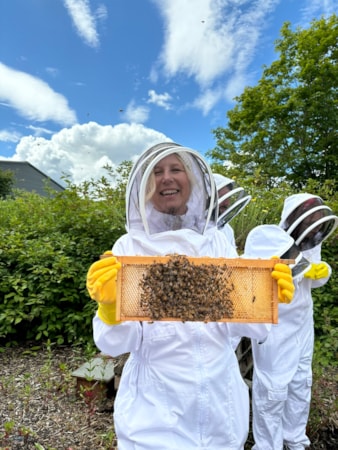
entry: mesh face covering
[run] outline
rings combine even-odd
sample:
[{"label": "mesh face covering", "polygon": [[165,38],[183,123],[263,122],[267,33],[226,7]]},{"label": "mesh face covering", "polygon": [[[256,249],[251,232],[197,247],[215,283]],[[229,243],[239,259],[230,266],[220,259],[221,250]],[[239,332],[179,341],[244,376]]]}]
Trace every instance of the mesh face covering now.
[{"label": "mesh face covering", "polygon": [[[248,195],[244,189],[236,185],[235,181],[220,174],[215,173],[213,174],[218,192],[219,215],[217,224],[218,228],[222,228],[225,224],[230,222],[233,218],[239,214],[251,200],[251,195]],[[219,193],[222,191],[226,191],[221,194]]]},{"label": "mesh face covering", "polygon": [[182,147],[179,144],[171,142],[165,142],[167,143],[163,143],[157,144],[155,145],[143,152],[137,161],[132,168],[132,169],[129,176],[129,181],[127,182],[131,183],[133,178],[135,174],[139,169],[143,168],[143,172],[147,166],[148,165],[150,160],[153,159],[156,154],[162,152],[166,149],[174,147]]},{"label": "mesh face covering", "polygon": [[[126,226],[129,231],[130,227],[130,223],[136,222],[138,214],[139,200],[139,193],[137,190],[136,186],[139,186],[140,182],[140,178],[149,164],[152,159],[158,154],[168,149],[175,147],[181,147],[180,145],[172,142],[166,142],[164,143],[156,144],[143,152],[138,159],[132,168],[129,177],[127,185],[126,202],[126,206],[127,222]],[[138,184],[136,185],[136,181],[138,178]],[[141,228],[138,225],[137,228]]]},{"label": "mesh face covering", "polygon": [[295,209],[288,217],[285,222],[285,226],[287,231],[293,238],[301,251],[308,250],[318,245],[330,235],[334,231],[338,224],[338,218],[334,216],[331,209],[323,204],[323,201],[319,198],[311,198]]},{"label": "mesh face covering", "polygon": [[322,219],[315,222],[309,227],[304,230],[301,235],[301,226],[299,230],[295,229],[295,234],[300,234],[296,241],[302,251],[310,249],[318,245],[322,242],[329,237],[336,228],[338,223],[337,217],[331,215],[325,216]]},{"label": "mesh face covering", "polygon": [[[127,187],[127,230],[142,229],[151,234],[183,228],[189,228],[203,234],[209,224],[217,220],[217,200],[216,187],[212,175],[211,170],[201,155],[195,151],[174,143],[164,143],[155,146],[143,153],[133,168],[130,175]],[[187,213],[182,216],[178,216],[162,213],[156,210],[150,200],[146,202],[146,193],[149,176],[151,175],[156,164],[162,159],[175,153],[181,160],[185,167],[192,173],[194,180],[191,187],[191,193],[187,205],[188,208]]]},{"label": "mesh face covering", "polygon": [[222,212],[219,216],[217,224],[218,227],[221,228],[227,223],[228,223],[236,216],[240,213],[251,200],[251,196],[247,194],[243,188],[239,187],[235,187],[235,188],[231,190],[226,194],[219,198],[218,203],[219,204],[225,201],[226,203],[226,210]]},{"label": "mesh face covering", "polygon": [[287,230],[304,214],[309,211],[319,206],[323,206],[324,204],[321,198],[317,197],[312,197],[314,198],[310,198],[302,203],[293,210],[288,216],[285,220],[284,223],[283,227],[286,231]]}]

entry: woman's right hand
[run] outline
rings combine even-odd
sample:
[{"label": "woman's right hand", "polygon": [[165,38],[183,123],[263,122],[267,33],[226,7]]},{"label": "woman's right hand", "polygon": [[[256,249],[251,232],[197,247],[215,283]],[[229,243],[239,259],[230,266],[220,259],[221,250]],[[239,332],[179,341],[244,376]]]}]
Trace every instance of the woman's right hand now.
[{"label": "woman's right hand", "polygon": [[86,287],[91,298],[99,303],[104,303],[111,304],[116,302],[116,288],[117,274],[121,267],[121,263],[111,254],[106,254],[111,252],[105,252],[102,258],[91,265],[87,274]]}]

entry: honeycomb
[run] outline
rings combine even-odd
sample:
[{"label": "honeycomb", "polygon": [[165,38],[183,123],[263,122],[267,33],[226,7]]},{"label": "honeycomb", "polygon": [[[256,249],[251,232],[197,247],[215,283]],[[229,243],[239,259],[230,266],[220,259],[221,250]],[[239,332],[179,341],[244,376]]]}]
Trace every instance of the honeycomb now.
[{"label": "honeycomb", "polygon": [[128,321],[132,320],[143,321],[165,320],[186,321],[255,322],[278,323],[278,309],[277,282],[271,278],[272,269],[277,262],[288,263],[284,260],[243,259],[239,258],[194,258],[181,255],[172,255],[168,256],[116,256],[121,263],[117,279],[116,319],[120,321]]}]

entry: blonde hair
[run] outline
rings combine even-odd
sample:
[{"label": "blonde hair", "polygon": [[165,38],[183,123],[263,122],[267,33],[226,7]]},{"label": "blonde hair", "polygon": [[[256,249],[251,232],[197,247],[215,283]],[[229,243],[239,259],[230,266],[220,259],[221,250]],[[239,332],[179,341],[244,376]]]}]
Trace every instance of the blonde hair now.
[{"label": "blonde hair", "polygon": [[[191,192],[193,187],[196,182],[195,176],[192,170],[192,167],[189,155],[181,153],[171,153],[176,156],[182,164],[184,168],[190,183],[190,190]],[[156,186],[155,175],[154,171],[152,171],[148,179],[147,185],[146,188],[146,192],[145,201],[148,202],[153,196],[156,190]]]}]

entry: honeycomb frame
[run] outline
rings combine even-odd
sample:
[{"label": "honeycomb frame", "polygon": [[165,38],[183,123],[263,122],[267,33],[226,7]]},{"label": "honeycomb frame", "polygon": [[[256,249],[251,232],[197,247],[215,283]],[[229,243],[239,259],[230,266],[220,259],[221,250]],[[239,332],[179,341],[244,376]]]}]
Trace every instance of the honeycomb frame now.
[{"label": "honeycomb frame", "polygon": [[[197,257],[185,257],[193,265],[203,265],[225,266],[229,270],[228,279],[233,285],[233,290],[228,294],[233,306],[233,312],[231,317],[223,317],[214,321],[221,322],[266,323],[278,324],[278,291],[277,282],[270,275],[277,262],[288,264],[294,260],[269,259],[221,258]],[[167,264],[174,255],[167,256],[116,256],[122,267],[118,272],[116,290],[116,321],[154,321],[149,311],[141,307],[142,283],[142,278],[151,264]],[[185,321],[180,317],[163,317],[155,320],[176,321]],[[204,295],[208,295],[207,288]],[[202,320],[206,323],[210,320]]]}]

